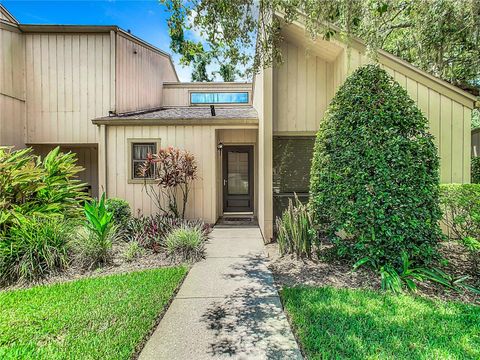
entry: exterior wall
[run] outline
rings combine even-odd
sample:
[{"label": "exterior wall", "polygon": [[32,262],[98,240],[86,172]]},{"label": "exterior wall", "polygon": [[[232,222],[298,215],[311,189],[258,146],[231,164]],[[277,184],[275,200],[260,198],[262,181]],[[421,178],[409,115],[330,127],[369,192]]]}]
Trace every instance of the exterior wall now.
[{"label": "exterior wall", "polygon": [[334,83],[337,81],[332,63],[321,58],[301,45],[285,40],[281,45],[282,54],[284,62],[281,66],[275,67],[273,71],[274,93],[274,117],[273,130],[275,134],[286,132],[315,132],[318,128],[322,117],[334,93]]},{"label": "exterior wall", "polygon": [[4,145],[20,147],[24,147],[25,115],[25,81],[24,74],[25,70],[24,66],[25,62],[24,39],[22,35],[15,25],[6,25],[0,27],[0,145]]},{"label": "exterior wall", "polygon": [[[98,197],[98,152],[96,146],[82,146],[69,145],[65,146],[61,146],[61,152],[72,152],[76,154],[77,160],[77,164],[85,169],[77,175],[79,179],[89,184],[91,188],[91,196]],[[57,146],[52,144],[52,145],[43,144],[41,145],[37,145],[31,146],[36,154],[42,156],[46,156],[49,152]]]},{"label": "exterior wall", "polygon": [[149,47],[131,39],[126,37],[120,33],[116,33],[116,40],[116,113],[123,113],[146,109],[157,108],[162,106],[163,95],[162,94],[163,82],[170,81],[178,81],[170,60],[167,55],[160,54]]},{"label": "exterior wall", "polygon": [[[249,105],[251,105],[252,99],[252,83],[221,83],[212,82],[208,83],[168,83],[164,84],[163,97],[163,106],[190,106],[190,91],[212,91],[219,92],[236,91],[249,92]],[[236,104],[234,105],[237,107],[240,105]],[[229,105],[220,105],[224,107]]]},{"label": "exterior wall", "polygon": [[114,81],[111,69],[111,46],[110,33],[26,33],[26,55],[27,143],[97,143],[97,127],[91,123],[91,119],[107,115],[111,107],[112,91],[110,84]]},{"label": "exterior wall", "polygon": [[189,199],[186,216],[190,218],[202,218],[205,222],[214,223],[217,219],[215,177],[216,176],[215,163],[216,154],[215,131],[214,126],[108,126],[106,133],[107,142],[106,169],[107,195],[124,198],[129,202],[135,214],[142,213],[147,215],[158,211],[152,201],[143,189],[144,183],[129,183],[128,170],[130,163],[128,156],[128,140],[158,139],[162,147],[171,145],[192,151],[196,159],[198,168],[198,178],[194,183]]},{"label": "exterior wall", "polygon": [[[254,215],[258,217],[258,195],[260,190],[258,186],[258,152],[257,139],[258,129],[218,129],[216,135],[217,139],[216,144],[221,142],[225,145],[253,145],[254,165],[253,164],[254,172]],[[222,215],[223,211],[223,194],[222,155],[217,152],[216,161],[216,182],[217,204],[217,214]]]},{"label": "exterior wall", "polygon": [[[285,62],[274,70],[274,134],[293,134],[312,133],[316,131],[327,107],[337,89],[355,69],[372,61],[365,54],[365,49],[355,43],[349,50],[343,43],[333,42],[343,49],[332,63],[322,60],[297,43],[285,42],[282,47]],[[391,56],[380,53],[379,58],[380,65],[393,76],[407,91],[429,121],[430,131],[434,136],[441,162],[441,183],[470,183],[471,105],[465,97],[414,70],[411,66],[392,60]]]}]

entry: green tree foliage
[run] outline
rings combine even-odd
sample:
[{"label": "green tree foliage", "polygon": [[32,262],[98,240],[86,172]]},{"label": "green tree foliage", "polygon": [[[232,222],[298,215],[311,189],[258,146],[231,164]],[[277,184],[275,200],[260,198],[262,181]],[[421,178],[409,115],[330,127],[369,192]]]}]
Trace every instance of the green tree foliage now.
[{"label": "green tree foliage", "polygon": [[442,235],[438,223],[441,217],[439,205],[439,161],[435,146],[427,128],[427,121],[405,90],[383,70],[374,65],[368,65],[355,71],[340,88],[332,101],[322,122],[317,136],[311,170],[311,200],[310,205],[317,223],[326,228],[327,233],[338,242],[339,248],[349,254],[356,260],[367,258],[376,266],[387,264],[401,266],[403,252],[416,263],[430,260]]},{"label": "green tree foliage", "polygon": [[[172,37],[172,50],[181,54],[188,54],[197,48],[186,41],[185,50],[177,51],[178,39],[183,40],[183,30],[192,27],[204,35],[206,46],[211,54],[230,60],[232,65],[237,67],[248,65],[247,74],[282,60],[278,44],[282,41],[279,29],[281,25],[279,19],[271,15],[276,11],[286,14],[284,22],[290,23],[301,18],[305,22],[308,34],[313,37],[321,36],[326,39],[340,37],[347,40],[354,35],[362,37],[374,56],[377,49],[384,49],[445,80],[462,87],[478,95],[480,87],[480,0],[335,0],[261,0],[242,0],[238,1],[220,0],[184,1],[178,0],[161,0],[171,15],[169,23]],[[192,13],[196,15],[191,23],[185,21]]]}]

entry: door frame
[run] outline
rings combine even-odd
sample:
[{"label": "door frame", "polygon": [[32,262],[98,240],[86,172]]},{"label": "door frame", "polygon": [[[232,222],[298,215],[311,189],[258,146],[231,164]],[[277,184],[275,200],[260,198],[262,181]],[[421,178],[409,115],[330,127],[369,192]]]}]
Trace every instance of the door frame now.
[{"label": "door frame", "polygon": [[[225,145],[222,150],[222,175],[221,182],[223,199],[222,204],[222,213],[235,212],[254,212],[255,189],[254,182],[254,170],[255,166],[254,159],[254,145]],[[227,154],[229,150],[232,151],[240,151],[248,153],[248,170],[249,192],[248,196],[249,198],[250,206],[248,209],[244,208],[238,208],[232,207],[228,208],[227,204],[228,190],[228,156]]]}]

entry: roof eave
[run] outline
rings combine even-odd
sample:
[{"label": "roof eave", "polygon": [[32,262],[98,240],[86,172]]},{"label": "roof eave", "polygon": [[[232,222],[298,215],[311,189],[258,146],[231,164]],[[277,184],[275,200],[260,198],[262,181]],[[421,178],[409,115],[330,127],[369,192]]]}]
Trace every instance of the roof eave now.
[{"label": "roof eave", "polygon": [[[449,90],[454,92],[467,100],[468,105],[471,109],[476,107],[477,97],[433,75],[425,71],[418,68],[394,55],[384,50],[380,49],[378,53],[383,59],[387,59],[407,68],[419,75],[432,81]],[[351,45],[357,49],[365,53],[366,45],[359,37],[352,36],[350,39]],[[305,22],[297,20],[292,22],[294,25],[299,26],[305,29]],[[334,25],[328,25],[337,32],[341,32],[341,29]],[[298,12],[300,19],[304,19],[306,15],[298,10]],[[278,11],[274,14],[284,19],[284,14]],[[336,37],[335,40],[345,45],[345,42]]]},{"label": "roof eave", "polygon": [[112,117],[108,118],[103,118],[93,119],[92,123],[96,125],[121,126],[132,125],[166,126],[170,125],[187,126],[200,125],[204,126],[209,125],[258,125],[259,121],[258,118],[253,117],[249,118],[224,118],[220,117],[204,118],[125,118]]}]

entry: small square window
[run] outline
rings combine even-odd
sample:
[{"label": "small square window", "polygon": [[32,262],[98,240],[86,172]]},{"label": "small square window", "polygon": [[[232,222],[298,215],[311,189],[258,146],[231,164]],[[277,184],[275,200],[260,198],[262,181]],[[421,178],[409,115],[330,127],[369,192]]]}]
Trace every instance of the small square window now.
[{"label": "small square window", "polygon": [[136,142],[132,144],[132,153],[131,174],[131,178],[135,180],[138,179],[152,179],[154,176],[154,164],[151,164],[149,171],[143,177],[141,173],[141,168],[147,159],[148,154],[155,154],[157,150],[157,144],[152,142],[144,143],[140,143]]}]

